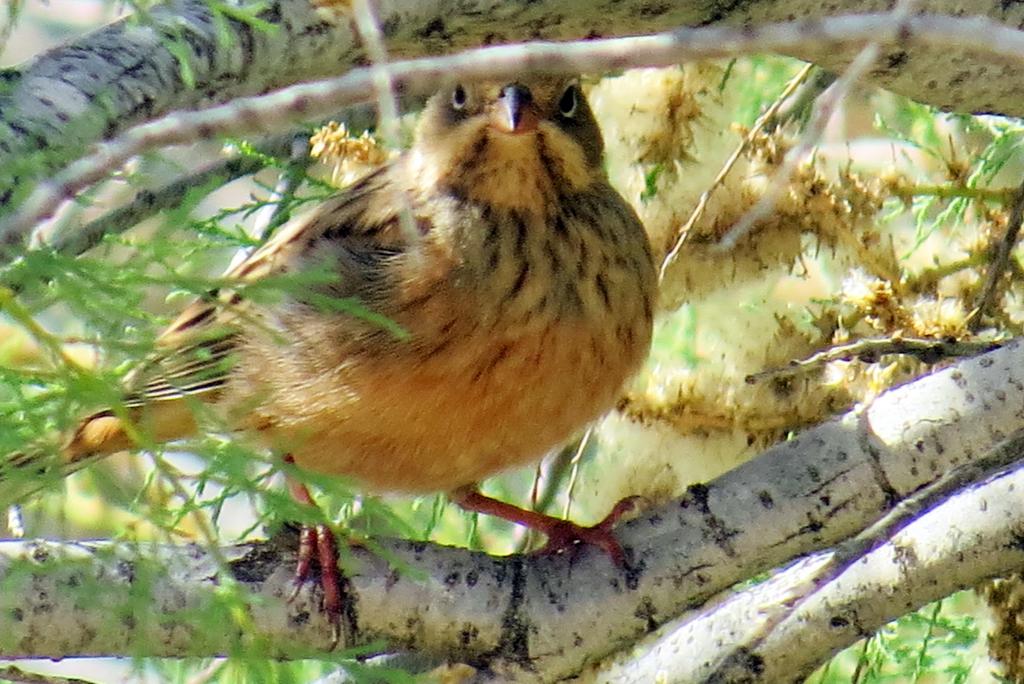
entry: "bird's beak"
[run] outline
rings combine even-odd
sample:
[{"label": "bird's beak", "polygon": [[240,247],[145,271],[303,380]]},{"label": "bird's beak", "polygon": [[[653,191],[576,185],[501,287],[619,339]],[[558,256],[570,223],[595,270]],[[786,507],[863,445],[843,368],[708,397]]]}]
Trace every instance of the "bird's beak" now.
[{"label": "bird's beak", "polygon": [[513,82],[502,89],[496,107],[492,113],[491,122],[492,127],[509,134],[521,134],[536,130],[539,120],[533,102],[532,92],[527,87]]}]

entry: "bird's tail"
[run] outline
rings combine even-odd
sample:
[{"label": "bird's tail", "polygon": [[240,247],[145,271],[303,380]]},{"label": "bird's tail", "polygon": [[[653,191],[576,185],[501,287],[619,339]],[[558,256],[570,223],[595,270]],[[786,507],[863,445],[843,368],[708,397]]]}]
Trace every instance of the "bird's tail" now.
[{"label": "bird's tail", "polygon": [[110,454],[182,438],[195,432],[195,421],[191,410],[180,401],[162,402],[156,406],[116,413],[111,410],[99,411],[84,418],[59,448],[47,447],[34,448],[0,459],[0,509],[23,500],[34,493],[44,490],[66,476]]}]

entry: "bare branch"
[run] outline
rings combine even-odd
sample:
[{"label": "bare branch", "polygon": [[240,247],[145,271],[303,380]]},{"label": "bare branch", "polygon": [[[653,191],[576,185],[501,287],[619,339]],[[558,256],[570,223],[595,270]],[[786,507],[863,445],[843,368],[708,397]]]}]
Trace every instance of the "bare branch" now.
[{"label": "bare branch", "polygon": [[[366,61],[351,22],[340,12],[324,13],[310,0],[270,0],[252,17],[200,0],[168,0],[148,8],[144,16],[131,16],[37,58],[4,80],[7,87],[0,94],[0,170],[44,176],[101,138],[116,136],[125,128],[177,108],[203,107],[342,72]],[[669,3],[630,0],[602,5],[550,0],[511,4],[495,0],[409,0],[379,3],[378,17],[389,54],[404,58],[523,40],[560,40],[599,36],[625,36],[667,30],[677,26],[752,25],[801,17],[811,20],[823,19],[836,5],[808,0],[763,0],[740,3],[710,3],[703,0],[685,0]],[[965,30],[925,48],[899,41],[871,75],[875,82],[918,100],[949,109],[1022,115],[1021,103],[1010,85],[1019,69],[985,49],[974,51],[970,48],[989,33]],[[777,48],[840,73],[855,53],[809,44],[792,43]],[[998,0],[971,0],[970,11],[1015,28],[1024,21],[1024,8]],[[925,12],[963,14],[963,3],[952,0],[922,0],[921,7]],[[45,150],[32,167],[12,168],[13,158]],[[878,9],[880,3],[863,0],[843,4],[847,11]],[[3,188],[0,201],[8,199],[8,188]]]},{"label": "bare branch", "polygon": [[[762,584],[717,598],[714,605],[674,621],[601,668],[594,681],[625,684],[655,681],[657,675],[674,682],[732,681],[757,682],[802,681],[832,655],[912,609],[973,586],[985,578],[1003,575],[1024,563],[1019,533],[1024,524],[1024,509],[1017,504],[1017,494],[1024,485],[1024,471],[1019,468],[984,485],[968,489],[912,523],[889,542],[843,572],[838,578],[819,587],[820,569],[830,563],[830,551],[802,559]],[[736,649],[726,663],[718,660],[722,644],[747,644],[766,624],[777,620],[790,598],[805,593],[812,587],[814,595],[772,629],[757,649]]]},{"label": "bare branch", "polygon": [[1011,254],[1017,242],[1024,216],[1024,181],[1014,195],[1005,232],[992,248],[992,260],[987,272],[984,286],[976,307],[969,315],[966,322],[969,329],[976,331],[980,329],[983,321],[994,305],[999,284],[1009,265]]},{"label": "bare branch", "polygon": [[[165,210],[179,206],[188,193],[218,182],[223,183],[258,172],[265,166],[262,160],[252,157],[236,156],[201,168],[156,188],[139,191],[128,203],[82,225],[74,227],[53,222],[42,223],[33,231],[29,244],[31,248],[43,247],[61,253],[77,256],[96,246],[105,235],[115,235],[125,232],[147,218]],[[301,151],[296,147],[296,138],[306,138],[303,132],[294,130],[253,143],[255,150],[261,155],[290,159],[290,169],[283,180],[289,188],[299,181],[301,173],[312,161],[308,156],[308,146],[302,140]],[[376,107],[364,106],[346,109],[345,120],[351,130],[366,130],[373,126],[376,116]],[[265,229],[273,229],[284,217],[279,212],[282,203],[275,203],[270,209],[273,215],[271,220],[263,226],[257,225],[256,235],[262,235]],[[419,97],[402,98],[401,104],[411,109],[421,107],[425,98]]]},{"label": "bare branch", "polygon": [[378,133],[386,144],[394,145],[400,112],[393,82],[386,66],[389,61],[382,34],[371,0],[354,0],[352,10],[356,27],[371,59],[377,105],[379,113]]},{"label": "bare branch", "polygon": [[[793,592],[772,618],[765,619],[759,629],[752,632],[746,640],[732,645],[731,650],[720,655],[719,666],[726,669],[736,662],[750,662],[750,654],[760,650],[771,638],[778,627],[806,609],[811,602],[820,601],[823,593],[828,593],[837,578],[848,573],[853,566],[886,543],[893,543],[896,536],[912,524],[919,524],[925,512],[947,502],[959,492],[976,483],[994,476],[999,480],[1009,466],[1024,459],[1024,430],[1018,430],[985,457],[959,466],[941,475],[938,479],[902,500],[875,523],[860,533],[838,545],[835,549],[824,556],[824,562],[802,581],[803,589]],[[934,598],[939,598],[963,587],[957,586]],[[815,667],[819,662],[805,659],[805,663]]]},{"label": "bare branch", "polygon": [[253,235],[258,236],[260,240],[266,241],[274,231],[290,219],[290,201],[295,198],[295,194],[305,178],[305,171],[312,161],[310,154],[309,136],[304,133],[300,133],[291,137],[290,147],[287,164],[281,172],[273,191],[268,199],[269,203],[258,211],[253,226]]},{"label": "bare branch", "polygon": [[659,280],[664,281],[667,269],[674,263],[680,251],[686,243],[693,227],[703,215],[708,202],[715,191],[722,184],[737,162],[759,133],[773,123],[779,111],[810,74],[814,66],[808,63],[790,81],[776,100],[761,114],[736,148],[723,165],[721,169],[710,185],[702,194],[686,222],[679,228],[678,233],[662,262],[659,271]]},{"label": "bare branch", "polygon": [[[116,235],[128,230],[147,218],[167,209],[179,206],[188,193],[204,187],[211,188],[241,177],[258,172],[265,166],[263,161],[255,157],[238,156],[211,164],[156,188],[139,191],[134,198],[127,203],[83,225],[71,228],[54,224],[45,225],[33,232],[30,244],[33,248],[45,247],[63,253],[77,256],[96,246],[105,235]],[[256,147],[262,154],[277,156],[287,155],[292,135],[283,135]]]},{"label": "bare branch", "polygon": [[833,361],[858,359],[867,362],[877,362],[881,356],[895,354],[912,356],[932,365],[940,360],[970,356],[1000,347],[1000,342],[990,340],[966,341],[960,340],[896,337],[860,339],[830,347],[801,360],[792,361],[788,366],[769,369],[746,376],[745,383],[754,384],[772,378],[785,377],[816,370]]},{"label": "bare branch", "polygon": [[[810,155],[823,134],[828,123],[842,104],[853,87],[878,60],[883,42],[891,39],[896,34],[886,34],[878,37],[865,46],[841,76],[815,101],[808,124],[794,147],[787,152],[779,169],[775,172],[764,193],[757,202],[719,241],[715,248],[726,251],[733,249],[739,241],[748,235],[754,226],[769,217],[782,193],[799,165]],[[918,0],[898,0],[892,12],[891,21],[894,26],[899,26],[909,17],[918,4]]]},{"label": "bare branch", "polygon": [[[389,63],[386,68],[395,87],[404,93],[419,93],[436,89],[438,83],[457,78],[508,77],[522,72],[571,73],[613,70],[634,66],[664,66],[690,59],[720,57],[749,52],[780,52],[878,41],[882,43],[892,41],[954,44],[1024,64],[1024,34],[988,19],[922,15],[896,21],[890,13],[863,15],[845,15],[817,21],[795,21],[742,29],[720,28],[682,29],[652,36],[561,44],[541,43],[474,50],[451,56]],[[343,77],[295,86],[263,97],[238,99],[232,103],[197,112],[181,112],[131,129],[115,140],[101,145],[97,151],[73,163],[53,179],[42,182],[15,214],[0,223],[0,244],[14,244],[41,219],[51,214],[60,204],[146,149],[223,135],[277,130],[296,120],[323,117],[344,106],[371,101],[376,95],[374,84],[378,67],[354,70]]]},{"label": "bare branch", "polygon": [[[866,528],[899,501],[959,465],[976,461],[997,448],[1007,434],[1024,428],[1024,345],[1012,344],[883,394],[870,406],[812,429],[705,485],[691,487],[687,495],[621,527],[620,536],[632,566],[623,573],[598,553],[586,548],[576,557],[492,558],[477,553],[408,542],[384,543],[388,556],[417,572],[395,573],[382,558],[354,548],[348,573],[356,609],[343,634],[343,647],[366,646],[386,640],[392,647],[462,660],[497,672],[528,671],[545,680],[570,676],[730,586],[809,551],[830,547]],[[266,631],[258,636],[227,627],[200,639],[183,622],[188,612],[206,607],[227,579],[218,576],[216,563],[201,548],[143,547],[136,551],[107,544],[34,545],[11,541],[0,550],[0,654],[10,657],[132,652],[163,656],[225,652],[237,639],[266,638],[266,652],[294,658],[330,642],[330,628],[307,593],[298,604],[286,606],[293,561],[289,543],[249,545],[223,550],[237,582],[259,598],[249,608],[251,622]],[[914,599],[873,615],[879,618],[912,608],[949,584],[907,588]],[[829,631],[829,650],[850,642],[861,633],[848,625]],[[979,563],[979,578],[1007,568],[998,561]],[[135,612],[140,604],[165,619],[144,621]],[[762,649],[774,648],[776,634],[792,621],[787,619],[765,640]],[[75,600],[74,586],[87,587],[91,601]],[[123,618],[139,621],[132,630],[123,630]],[[975,570],[950,574],[959,583]]]}]

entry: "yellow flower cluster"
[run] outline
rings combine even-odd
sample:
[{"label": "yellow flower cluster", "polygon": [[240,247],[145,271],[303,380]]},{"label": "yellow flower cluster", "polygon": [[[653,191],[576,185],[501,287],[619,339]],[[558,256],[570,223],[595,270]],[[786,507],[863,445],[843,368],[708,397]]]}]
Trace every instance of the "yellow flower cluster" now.
[{"label": "yellow flower cluster", "polygon": [[315,132],[310,139],[310,155],[331,168],[331,182],[340,187],[346,185],[369,170],[386,162],[390,157],[389,152],[378,143],[377,139],[365,131],[360,136],[353,136],[344,123],[331,121]]}]

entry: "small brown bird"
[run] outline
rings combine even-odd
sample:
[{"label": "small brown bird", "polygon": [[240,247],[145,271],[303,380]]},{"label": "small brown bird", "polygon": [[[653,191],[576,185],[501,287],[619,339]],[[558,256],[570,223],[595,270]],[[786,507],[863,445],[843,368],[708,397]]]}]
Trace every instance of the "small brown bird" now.
[{"label": "small brown bird", "polygon": [[[267,446],[313,472],[351,477],[371,492],[447,493],[465,508],[497,515],[546,533],[552,549],[580,540],[599,545],[620,563],[623,553],[609,531],[622,506],[597,527],[585,528],[484,497],[473,484],[504,470],[535,462],[612,407],[622,386],[644,359],[649,348],[656,283],[648,237],[633,210],[609,184],[602,165],[603,144],[599,128],[577,82],[561,78],[531,78],[509,83],[464,83],[445,88],[427,103],[410,150],[284,228],[228,275],[242,283],[318,269],[333,276],[330,282],[268,302],[248,302],[239,292],[221,291],[190,305],[159,338],[157,354],[129,377],[125,395],[134,427],[157,442],[196,434],[195,400],[216,406],[231,427],[259,435]],[[83,419],[63,450],[70,463],[135,447],[131,430],[109,409]],[[327,610],[338,613],[336,563],[327,529],[304,532],[299,577],[306,573],[314,547],[320,551]],[[350,300],[398,325],[404,333],[324,302]]]}]

